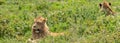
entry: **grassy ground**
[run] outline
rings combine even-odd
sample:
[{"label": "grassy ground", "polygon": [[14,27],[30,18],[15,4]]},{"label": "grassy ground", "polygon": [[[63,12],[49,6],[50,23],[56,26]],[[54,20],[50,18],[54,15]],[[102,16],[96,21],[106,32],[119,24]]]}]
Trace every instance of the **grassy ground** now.
[{"label": "grassy ground", "polygon": [[63,36],[60,36],[56,37],[48,36],[45,38],[40,40],[40,43],[120,43],[120,14],[119,16],[120,8],[120,0],[109,0],[107,1],[112,3],[112,7],[111,8],[118,13],[114,16],[111,15],[106,17],[104,13],[102,12],[98,12],[99,10],[99,3],[103,2],[101,1],[103,0],[57,0],[59,1],[55,0],[0,0],[0,43],[25,43],[27,39],[31,37],[31,27],[33,23],[33,19],[38,16],[42,16],[48,19],[47,23],[50,29],[50,31],[55,32],[63,32],[67,33]]}]

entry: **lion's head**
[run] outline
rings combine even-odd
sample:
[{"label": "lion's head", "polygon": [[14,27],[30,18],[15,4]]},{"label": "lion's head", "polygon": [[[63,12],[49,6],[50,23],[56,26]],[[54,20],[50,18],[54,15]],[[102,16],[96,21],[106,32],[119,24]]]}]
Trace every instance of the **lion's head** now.
[{"label": "lion's head", "polygon": [[40,17],[34,19],[34,23],[32,27],[33,31],[34,29],[36,33],[39,33],[44,31],[45,29],[45,27],[47,19],[44,18],[40,16]]},{"label": "lion's head", "polygon": [[48,34],[48,28],[46,24],[47,19],[44,18],[40,16],[41,17],[38,17],[34,19],[34,23],[32,27],[32,35],[33,39],[37,39],[42,38]]}]

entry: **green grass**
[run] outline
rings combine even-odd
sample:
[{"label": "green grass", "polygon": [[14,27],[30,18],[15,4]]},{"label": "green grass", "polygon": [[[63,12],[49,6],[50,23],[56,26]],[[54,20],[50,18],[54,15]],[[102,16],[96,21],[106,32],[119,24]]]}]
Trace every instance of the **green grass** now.
[{"label": "green grass", "polygon": [[120,4],[120,0],[107,0],[112,3],[112,7],[111,8],[118,13],[114,16],[110,15],[111,16],[104,16],[106,15],[102,12],[98,12],[99,10],[99,3],[103,2],[101,1],[103,0],[61,0],[57,1],[47,0],[0,0],[0,43],[25,43],[27,39],[31,37],[31,27],[33,23],[34,18],[40,16],[42,16],[48,19],[47,24],[49,27],[50,31],[55,32],[63,32],[67,33],[63,36],[60,36],[56,37],[48,36],[45,38],[40,40],[40,43],[120,43],[120,16],[119,14],[120,10],[119,6]]}]

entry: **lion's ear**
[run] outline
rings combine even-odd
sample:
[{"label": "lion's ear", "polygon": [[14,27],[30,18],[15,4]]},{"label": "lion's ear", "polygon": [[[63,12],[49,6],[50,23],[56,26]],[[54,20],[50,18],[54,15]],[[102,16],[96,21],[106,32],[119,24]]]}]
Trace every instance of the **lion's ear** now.
[{"label": "lion's ear", "polygon": [[101,2],[99,5],[100,9],[102,6]]},{"label": "lion's ear", "polygon": [[46,18],[42,21],[46,22],[48,20]]},{"label": "lion's ear", "polygon": [[110,7],[111,5],[111,3],[109,2]]}]

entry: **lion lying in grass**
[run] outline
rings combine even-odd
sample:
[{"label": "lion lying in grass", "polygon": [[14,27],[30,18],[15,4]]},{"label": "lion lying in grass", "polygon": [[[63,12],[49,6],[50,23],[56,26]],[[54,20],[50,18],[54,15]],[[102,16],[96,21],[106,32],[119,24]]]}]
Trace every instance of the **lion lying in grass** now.
[{"label": "lion lying in grass", "polygon": [[37,43],[37,40],[43,38],[48,35],[54,36],[63,35],[65,34],[63,33],[56,33],[50,32],[48,27],[46,23],[47,19],[46,19],[42,17],[38,17],[34,19],[34,23],[32,27],[32,38],[27,41],[27,43]]}]

